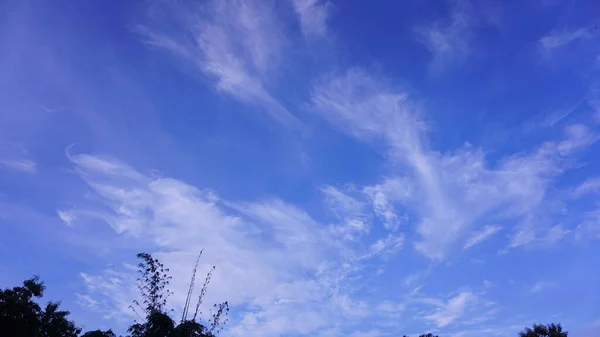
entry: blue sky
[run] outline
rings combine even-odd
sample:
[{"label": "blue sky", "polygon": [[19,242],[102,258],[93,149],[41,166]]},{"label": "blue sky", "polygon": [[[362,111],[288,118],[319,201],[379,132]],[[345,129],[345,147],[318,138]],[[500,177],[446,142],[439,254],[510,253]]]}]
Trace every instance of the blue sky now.
[{"label": "blue sky", "polygon": [[0,146],[0,287],[12,286],[35,273],[48,283],[47,299],[59,299],[84,329],[111,328],[122,331],[134,318],[128,306],[135,297],[135,252],[152,252],[172,269],[174,294],[169,305],[177,312],[181,310],[195,256],[204,247],[200,275],[217,265],[206,303],[228,300],[233,309],[225,336],[339,336],[372,337],[433,332],[445,336],[514,336],[525,326],[537,322],[562,322],[575,336],[592,337],[600,332],[600,258],[600,161],[597,157],[600,126],[600,6],[593,1],[327,1],[317,0],[244,1],[7,1],[0,5]]}]

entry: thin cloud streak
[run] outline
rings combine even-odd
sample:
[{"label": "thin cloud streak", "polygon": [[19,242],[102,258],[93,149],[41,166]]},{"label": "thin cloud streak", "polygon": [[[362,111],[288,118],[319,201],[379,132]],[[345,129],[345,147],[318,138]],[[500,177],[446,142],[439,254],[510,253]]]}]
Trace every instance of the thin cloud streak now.
[{"label": "thin cloud streak", "polygon": [[472,248],[471,247],[480,243],[486,240],[493,235],[500,231],[502,227],[494,225],[486,226],[480,231],[475,232],[469,237],[465,243],[464,249]]},{"label": "thin cloud streak", "polygon": [[25,159],[17,160],[8,160],[0,159],[0,167],[3,167],[7,169],[19,172],[28,173],[35,173],[37,167],[36,163],[30,160]]},{"label": "thin cloud streak", "polygon": [[549,52],[566,46],[579,40],[589,39],[595,37],[598,33],[594,31],[599,29],[593,26],[591,27],[583,27],[571,30],[563,29],[565,30],[556,30],[547,35],[540,38],[539,43],[545,52]]}]

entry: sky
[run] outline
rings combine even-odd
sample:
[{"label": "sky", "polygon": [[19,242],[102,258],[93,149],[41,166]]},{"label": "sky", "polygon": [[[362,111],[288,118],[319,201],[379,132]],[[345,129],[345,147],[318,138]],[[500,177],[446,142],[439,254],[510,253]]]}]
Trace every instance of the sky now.
[{"label": "sky", "polygon": [[58,300],[84,330],[102,328],[124,331],[136,316],[128,306],[137,298],[135,253],[150,252],[171,269],[173,295],[168,304],[176,318],[181,313],[196,256],[203,249],[197,281],[216,265],[201,312],[207,317],[212,303],[228,301],[232,309],[223,336],[332,336],[375,337],[413,335],[428,332],[451,337],[512,336],[533,323],[561,322],[575,337],[592,337],[600,334],[600,151],[600,5],[597,1],[339,0],[71,1],[7,0],[0,7],[0,287],[12,287],[36,273],[47,283],[44,300]]}]

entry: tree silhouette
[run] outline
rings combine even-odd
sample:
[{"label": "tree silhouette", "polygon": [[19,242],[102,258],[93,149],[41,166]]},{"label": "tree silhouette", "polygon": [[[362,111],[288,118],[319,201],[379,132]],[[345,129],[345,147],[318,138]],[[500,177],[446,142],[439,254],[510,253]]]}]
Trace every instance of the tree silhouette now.
[{"label": "tree silhouette", "polygon": [[[139,277],[137,281],[143,302],[134,301],[130,307],[142,321],[137,321],[128,328],[131,337],[213,337],[221,330],[229,310],[227,302],[215,305],[215,310],[205,326],[196,320],[199,305],[201,304],[213,271],[214,266],[207,276],[201,291],[196,308],[196,312],[191,320],[187,319],[185,313],[189,304],[189,293],[182,319],[177,325],[165,309],[168,297],[173,294],[168,288],[171,278],[168,274],[169,269],[164,266],[159,260],[146,253],[141,253],[136,256],[141,260],[138,266]],[[192,279],[192,286],[195,276],[195,267]]]},{"label": "tree silhouette", "polygon": [[116,337],[112,330],[108,329],[110,330],[104,331],[99,330],[89,331],[87,332],[82,335],[81,337]]},{"label": "tree silhouette", "polygon": [[552,323],[547,325],[541,324],[534,324],[532,328],[525,328],[525,330],[519,333],[520,337],[568,337],[568,332],[563,330],[561,325]]},{"label": "tree silhouette", "polygon": [[24,281],[22,287],[15,287],[11,289],[0,290],[0,331],[7,336],[34,337],[77,337],[81,331],[73,322],[66,319],[70,312],[59,310],[59,302],[49,302],[43,310],[39,304],[34,301],[34,298],[41,298],[45,289],[44,285],[36,275],[32,278]]}]

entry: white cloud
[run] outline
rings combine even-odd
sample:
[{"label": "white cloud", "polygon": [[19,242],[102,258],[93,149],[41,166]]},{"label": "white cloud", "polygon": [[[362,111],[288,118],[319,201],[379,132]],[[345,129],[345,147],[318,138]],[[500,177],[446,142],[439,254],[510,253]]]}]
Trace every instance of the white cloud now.
[{"label": "white cloud", "polygon": [[390,255],[396,252],[402,248],[404,243],[404,235],[397,235],[389,234],[386,238],[380,239],[371,245],[370,249],[370,253],[364,257],[370,257],[376,255],[381,255],[385,257]]},{"label": "white cloud", "polygon": [[565,46],[575,41],[592,37],[593,35],[589,28],[579,28],[574,30],[558,30],[551,33],[543,37],[539,41],[540,45],[544,50],[549,51]]},{"label": "white cloud", "polygon": [[[175,293],[168,304],[178,312],[184,303],[190,271],[198,250],[205,248],[198,276],[206,275],[208,266],[217,265],[206,300],[207,304],[227,300],[241,316],[230,325],[230,333],[251,336],[277,336],[290,333],[309,334],[332,324],[350,324],[372,314],[367,303],[357,299],[354,294],[362,261],[375,256],[387,257],[403,247],[404,235],[390,235],[377,239],[362,251],[341,244],[336,235],[301,209],[277,199],[249,202],[234,202],[220,199],[213,191],[198,189],[179,180],[146,175],[117,160],[87,155],[70,155],[80,177],[90,186],[94,197],[88,200],[100,201],[102,205],[88,205],[95,209],[108,209],[108,211],[95,211],[93,220],[102,217],[118,233],[125,236],[134,236],[135,242],[141,243],[167,266],[173,275],[172,288]],[[85,272],[81,275],[88,288],[87,292],[79,293],[80,302],[111,317],[130,317],[128,306],[136,296],[132,268],[123,266],[108,269],[99,274]],[[325,193],[337,199],[339,208],[348,211],[359,211],[362,207],[333,188],[324,188]],[[77,211],[78,221],[84,222],[91,212]]]},{"label": "white cloud", "polygon": [[509,245],[509,247],[514,248],[522,246],[527,245],[547,246],[552,245],[560,241],[567,235],[572,231],[563,229],[561,225],[555,225],[544,232],[537,235],[533,229],[522,229],[516,232],[513,236]]},{"label": "white cloud", "polygon": [[462,316],[463,316],[468,307],[474,305],[478,300],[477,296],[470,292],[460,292],[460,293],[446,302],[441,304],[434,314],[430,314],[424,318],[435,323],[438,327],[442,328],[450,324]]},{"label": "white cloud", "polygon": [[574,236],[577,241],[585,241],[596,238],[600,238],[600,205],[596,205],[596,209],[586,213],[582,222],[575,228],[574,232]]},{"label": "white cloud", "polygon": [[[520,220],[518,224],[519,230],[535,232],[545,230],[540,214],[549,197],[545,194],[554,179],[570,167],[569,158],[598,139],[597,135],[583,125],[570,125],[565,128],[565,136],[562,140],[545,142],[533,150],[505,157],[493,168],[487,164],[482,150],[468,145],[449,153],[439,153],[427,148],[426,129],[421,117],[422,113],[416,104],[412,103],[407,94],[394,88],[384,80],[373,76],[360,69],[352,69],[340,76],[327,78],[316,85],[313,91],[311,100],[313,109],[340,130],[378,147],[383,145],[394,167],[401,172],[401,177],[385,178],[383,183],[362,188],[373,205],[375,213],[382,218],[387,229],[396,229],[399,224],[397,213],[399,208],[411,217],[411,224],[415,224],[422,239],[414,243],[416,249],[432,259],[443,259],[447,252],[467,229],[474,227],[487,218]],[[523,235],[519,235],[513,246],[525,244]],[[487,231],[495,231],[491,226]]]},{"label": "white cloud", "polygon": [[70,226],[77,218],[75,214],[71,212],[62,210],[58,210],[57,213],[57,214],[62,221],[67,225]]},{"label": "white cloud", "polygon": [[386,229],[391,230],[397,230],[400,225],[400,220],[393,205],[394,202],[401,202],[408,199],[410,196],[411,191],[410,182],[406,179],[394,178],[396,179],[386,179],[382,184],[364,187],[363,192],[369,197],[375,213],[383,222]]},{"label": "white cloud", "polygon": [[568,117],[578,109],[585,100],[581,99],[578,101],[570,107],[565,109],[559,110],[551,113],[545,118],[544,125],[547,126],[552,127],[563,120]]},{"label": "white cloud", "polygon": [[[600,99],[596,99],[598,100],[593,100],[591,103],[594,110],[593,113],[593,118],[595,122],[595,123],[600,124]],[[598,66],[600,69],[600,54],[598,57]]]},{"label": "white cloud", "polygon": [[494,225],[487,225],[482,230],[474,232],[471,235],[465,242],[464,248],[467,249],[484,241],[502,229],[500,226]]},{"label": "white cloud", "polygon": [[551,245],[556,243],[560,241],[567,235],[572,231],[564,229],[563,229],[561,225],[558,225],[551,227],[547,232],[541,239],[541,240],[544,244]]},{"label": "white cloud", "polygon": [[404,278],[403,283],[403,285],[407,287],[411,287],[417,284],[417,283],[430,275],[432,270],[431,269],[427,269],[427,270],[417,272],[410,274]]},{"label": "white cloud", "polygon": [[350,334],[349,336],[352,337],[377,337],[386,335],[386,334],[379,330],[375,329],[367,331],[356,331]]},{"label": "white cloud", "polygon": [[[202,8],[179,6],[172,2],[153,12],[152,21],[149,25],[139,27],[138,31],[147,44],[167,50],[177,57],[186,61],[186,66],[196,67],[205,74],[216,80],[216,88],[242,102],[263,108],[274,119],[287,124],[297,122],[296,118],[274,97],[269,88],[276,77],[274,73],[281,62],[285,39],[281,25],[278,21],[273,6],[265,2],[225,0],[227,1],[210,1]],[[160,17],[155,13],[165,13],[166,17]]]},{"label": "white cloud", "polygon": [[433,71],[438,71],[451,64],[458,64],[462,63],[470,52],[470,29],[473,23],[470,17],[467,13],[464,3],[461,2],[453,8],[449,20],[445,21],[437,21],[429,26],[421,26],[416,29],[417,39],[432,53],[433,59],[431,64]]},{"label": "white cloud", "polygon": [[540,281],[536,283],[535,283],[530,290],[530,292],[535,293],[539,292],[541,291],[555,286],[555,284],[551,282],[544,281]]},{"label": "white cloud", "polygon": [[597,141],[599,137],[596,133],[591,131],[588,127],[582,124],[574,124],[566,127],[565,132],[566,136],[564,140],[556,144],[555,149],[553,149],[551,144],[548,150],[555,150],[561,155],[567,155],[571,153],[587,146]]},{"label": "white cloud", "polygon": [[30,160],[25,159],[17,160],[6,160],[0,159],[0,167],[4,167],[8,169],[20,172],[27,173],[34,173],[36,170],[36,163]]},{"label": "white cloud", "polygon": [[365,203],[354,198],[332,186],[326,186],[320,189],[325,197],[325,201],[329,208],[342,223],[342,224],[334,226],[334,231],[345,239],[350,240],[356,240],[357,236],[369,232],[370,228],[370,216],[365,213]]},{"label": "white cloud", "polygon": [[514,248],[528,244],[535,241],[536,239],[534,231],[530,229],[526,230],[520,230],[515,233],[511,241],[510,246],[512,248]]},{"label": "white cloud", "polygon": [[[79,304],[88,308],[102,313],[105,319],[115,319],[121,322],[128,322],[136,318],[134,313],[129,307],[134,299],[139,298],[135,280],[135,274],[116,270],[113,268],[106,268],[102,275],[90,275],[84,272],[80,272],[80,276],[84,282],[88,293],[84,294],[77,294]],[[128,265],[125,269],[131,269]]]},{"label": "white cloud", "polygon": [[299,18],[301,29],[305,36],[324,36],[327,31],[327,20],[329,15],[330,3],[322,0],[292,0],[294,8]]},{"label": "white cloud", "polygon": [[430,51],[432,58],[429,69],[437,73],[447,67],[460,65],[464,63],[473,50],[473,38],[476,34],[476,28],[487,27],[498,28],[502,26],[502,19],[504,10],[502,2],[491,0],[470,1],[458,0],[445,1],[451,7],[447,16],[442,19],[430,21],[426,24],[417,26],[414,30],[416,35],[416,39]]},{"label": "white cloud", "polygon": [[596,194],[600,193],[600,177],[596,177],[588,179],[578,186],[572,191],[572,196],[576,198],[579,198],[586,195],[591,194]]}]

